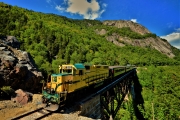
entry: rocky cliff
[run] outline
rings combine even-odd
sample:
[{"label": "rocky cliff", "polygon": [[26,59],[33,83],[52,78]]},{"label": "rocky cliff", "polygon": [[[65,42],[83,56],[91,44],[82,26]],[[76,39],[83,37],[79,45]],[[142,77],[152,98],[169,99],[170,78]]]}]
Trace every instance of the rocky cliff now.
[{"label": "rocky cliff", "polygon": [[[119,46],[124,46],[128,44],[129,45],[144,47],[147,47],[158,50],[160,52],[172,58],[175,56],[172,51],[171,46],[167,41],[163,40],[159,37],[158,36],[154,37],[150,37],[142,39],[133,39],[128,37],[124,37],[120,35],[119,34],[114,32],[110,35],[106,36],[106,38],[109,42],[110,41]],[[132,21],[119,20],[117,21],[104,21],[103,24],[106,25],[119,28],[128,27],[133,31],[142,35],[146,34],[151,33],[150,31],[143,26],[137,23],[132,22]],[[105,35],[108,31],[107,31],[104,29],[100,29],[95,31],[97,32],[96,33],[101,35]]]},{"label": "rocky cliff", "polygon": [[33,61],[30,56],[26,51],[22,51],[18,48],[20,48],[20,44],[16,38],[12,36],[1,36],[0,39],[0,88],[3,86],[11,86],[11,88],[15,90],[20,88],[21,89],[26,90],[32,92],[41,90],[41,86],[40,82],[43,78],[42,73],[38,71],[34,64],[33,65]]},{"label": "rocky cliff", "polygon": [[117,21],[104,21],[103,24],[106,25],[110,26],[114,26],[118,28],[126,27],[130,27],[132,31],[136,32],[142,35],[148,33],[150,33],[150,31],[143,26],[137,23],[130,21],[123,20],[119,20]]}]

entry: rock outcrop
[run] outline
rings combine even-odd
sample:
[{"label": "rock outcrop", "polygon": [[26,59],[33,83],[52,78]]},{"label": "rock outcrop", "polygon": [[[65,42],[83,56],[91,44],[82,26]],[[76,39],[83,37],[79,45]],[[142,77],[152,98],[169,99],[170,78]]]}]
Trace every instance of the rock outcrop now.
[{"label": "rock outcrop", "polygon": [[[124,37],[119,35],[120,34],[114,33],[112,35],[106,36],[106,39],[109,41],[114,43],[115,45],[123,47],[123,46],[128,45],[143,47],[147,47],[150,48],[155,49],[171,58],[173,58],[175,56],[172,51],[171,46],[168,42],[163,40],[159,37],[158,36],[155,38],[151,37],[143,39],[132,39],[128,37]],[[151,33],[150,31],[143,26],[137,23],[132,22],[132,21],[119,20],[117,21],[104,21],[103,24],[105,25],[117,27],[117,28],[128,27],[133,31],[142,35],[149,33]],[[109,32],[104,29],[97,30],[96,28],[96,33],[102,35],[107,34],[105,33]]]},{"label": "rock outcrop", "polygon": [[28,91],[33,92],[41,90],[41,86],[40,82],[43,78],[42,73],[38,71],[38,70],[33,63],[34,63],[31,58],[29,54],[25,51],[22,51],[18,48],[20,48],[20,43],[15,37],[11,36],[1,36],[0,39],[0,88],[3,86],[11,86],[11,88],[15,90],[18,89],[22,89]]},{"label": "rock outcrop", "polygon": [[137,23],[131,21],[121,20],[113,21],[107,20],[109,21],[104,21],[103,24],[106,25],[110,26],[114,26],[118,28],[126,27],[130,27],[132,31],[136,32],[142,35],[148,33],[150,33],[150,31],[143,26]]}]

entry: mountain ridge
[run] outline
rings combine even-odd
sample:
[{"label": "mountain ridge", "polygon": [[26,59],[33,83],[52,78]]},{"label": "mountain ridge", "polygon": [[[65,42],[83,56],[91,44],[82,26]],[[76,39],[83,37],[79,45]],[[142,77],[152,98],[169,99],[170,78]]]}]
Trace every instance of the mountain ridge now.
[{"label": "mountain ridge", "polygon": [[[106,36],[106,38],[109,42],[110,41],[119,46],[125,46],[126,44],[134,46],[145,47],[149,47],[153,49],[155,49],[171,58],[175,57],[171,48],[172,47],[168,41],[166,40],[162,40],[159,36],[155,36],[157,35],[151,33],[147,28],[137,23],[131,22],[133,21],[117,20],[108,20],[103,22],[104,25],[111,26],[119,28],[128,27],[134,32],[141,34],[141,35],[150,34],[155,35],[151,37],[151,36],[147,38],[133,39],[125,36],[125,37],[118,34],[119,33],[113,32],[110,36]],[[106,34],[107,32],[106,30],[102,29],[100,31],[96,30],[96,33],[102,35]]]},{"label": "mountain ridge", "polygon": [[180,52],[176,49],[171,46],[166,40],[161,39],[157,36],[144,27],[137,23],[133,23],[132,21],[106,21],[102,22],[97,20],[91,20],[83,19],[85,20],[70,19],[63,16],[52,14],[47,14],[21,8],[15,6],[11,6],[0,2],[0,12],[3,14],[0,14],[0,34],[7,35],[15,36],[19,40],[21,44],[21,50],[26,51],[31,55],[35,62],[38,68],[45,74],[55,73],[58,72],[57,66],[60,64],[71,63],[77,63],[82,62],[96,64],[119,65],[134,64],[138,66],[154,64],[155,65],[170,65],[179,64]]}]

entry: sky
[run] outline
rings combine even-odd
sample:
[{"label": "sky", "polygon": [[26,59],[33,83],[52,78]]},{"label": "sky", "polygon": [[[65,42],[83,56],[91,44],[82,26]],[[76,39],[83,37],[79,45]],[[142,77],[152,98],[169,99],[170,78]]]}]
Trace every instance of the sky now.
[{"label": "sky", "polygon": [[132,21],[140,24],[147,28],[149,31],[169,41],[171,45],[172,45],[180,49],[180,0],[0,0],[0,2],[3,2],[11,5],[20,7],[39,12],[47,13],[51,13],[63,16],[66,16],[67,18],[78,19],[83,19],[102,20],[100,21],[109,20],[130,20]]}]

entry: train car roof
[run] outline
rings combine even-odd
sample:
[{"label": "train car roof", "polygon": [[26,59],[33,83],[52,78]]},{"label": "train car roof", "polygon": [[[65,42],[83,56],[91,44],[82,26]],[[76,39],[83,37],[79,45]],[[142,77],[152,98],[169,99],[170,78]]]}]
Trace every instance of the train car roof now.
[{"label": "train car roof", "polygon": [[128,66],[109,66],[109,69],[118,68],[123,68]]}]

